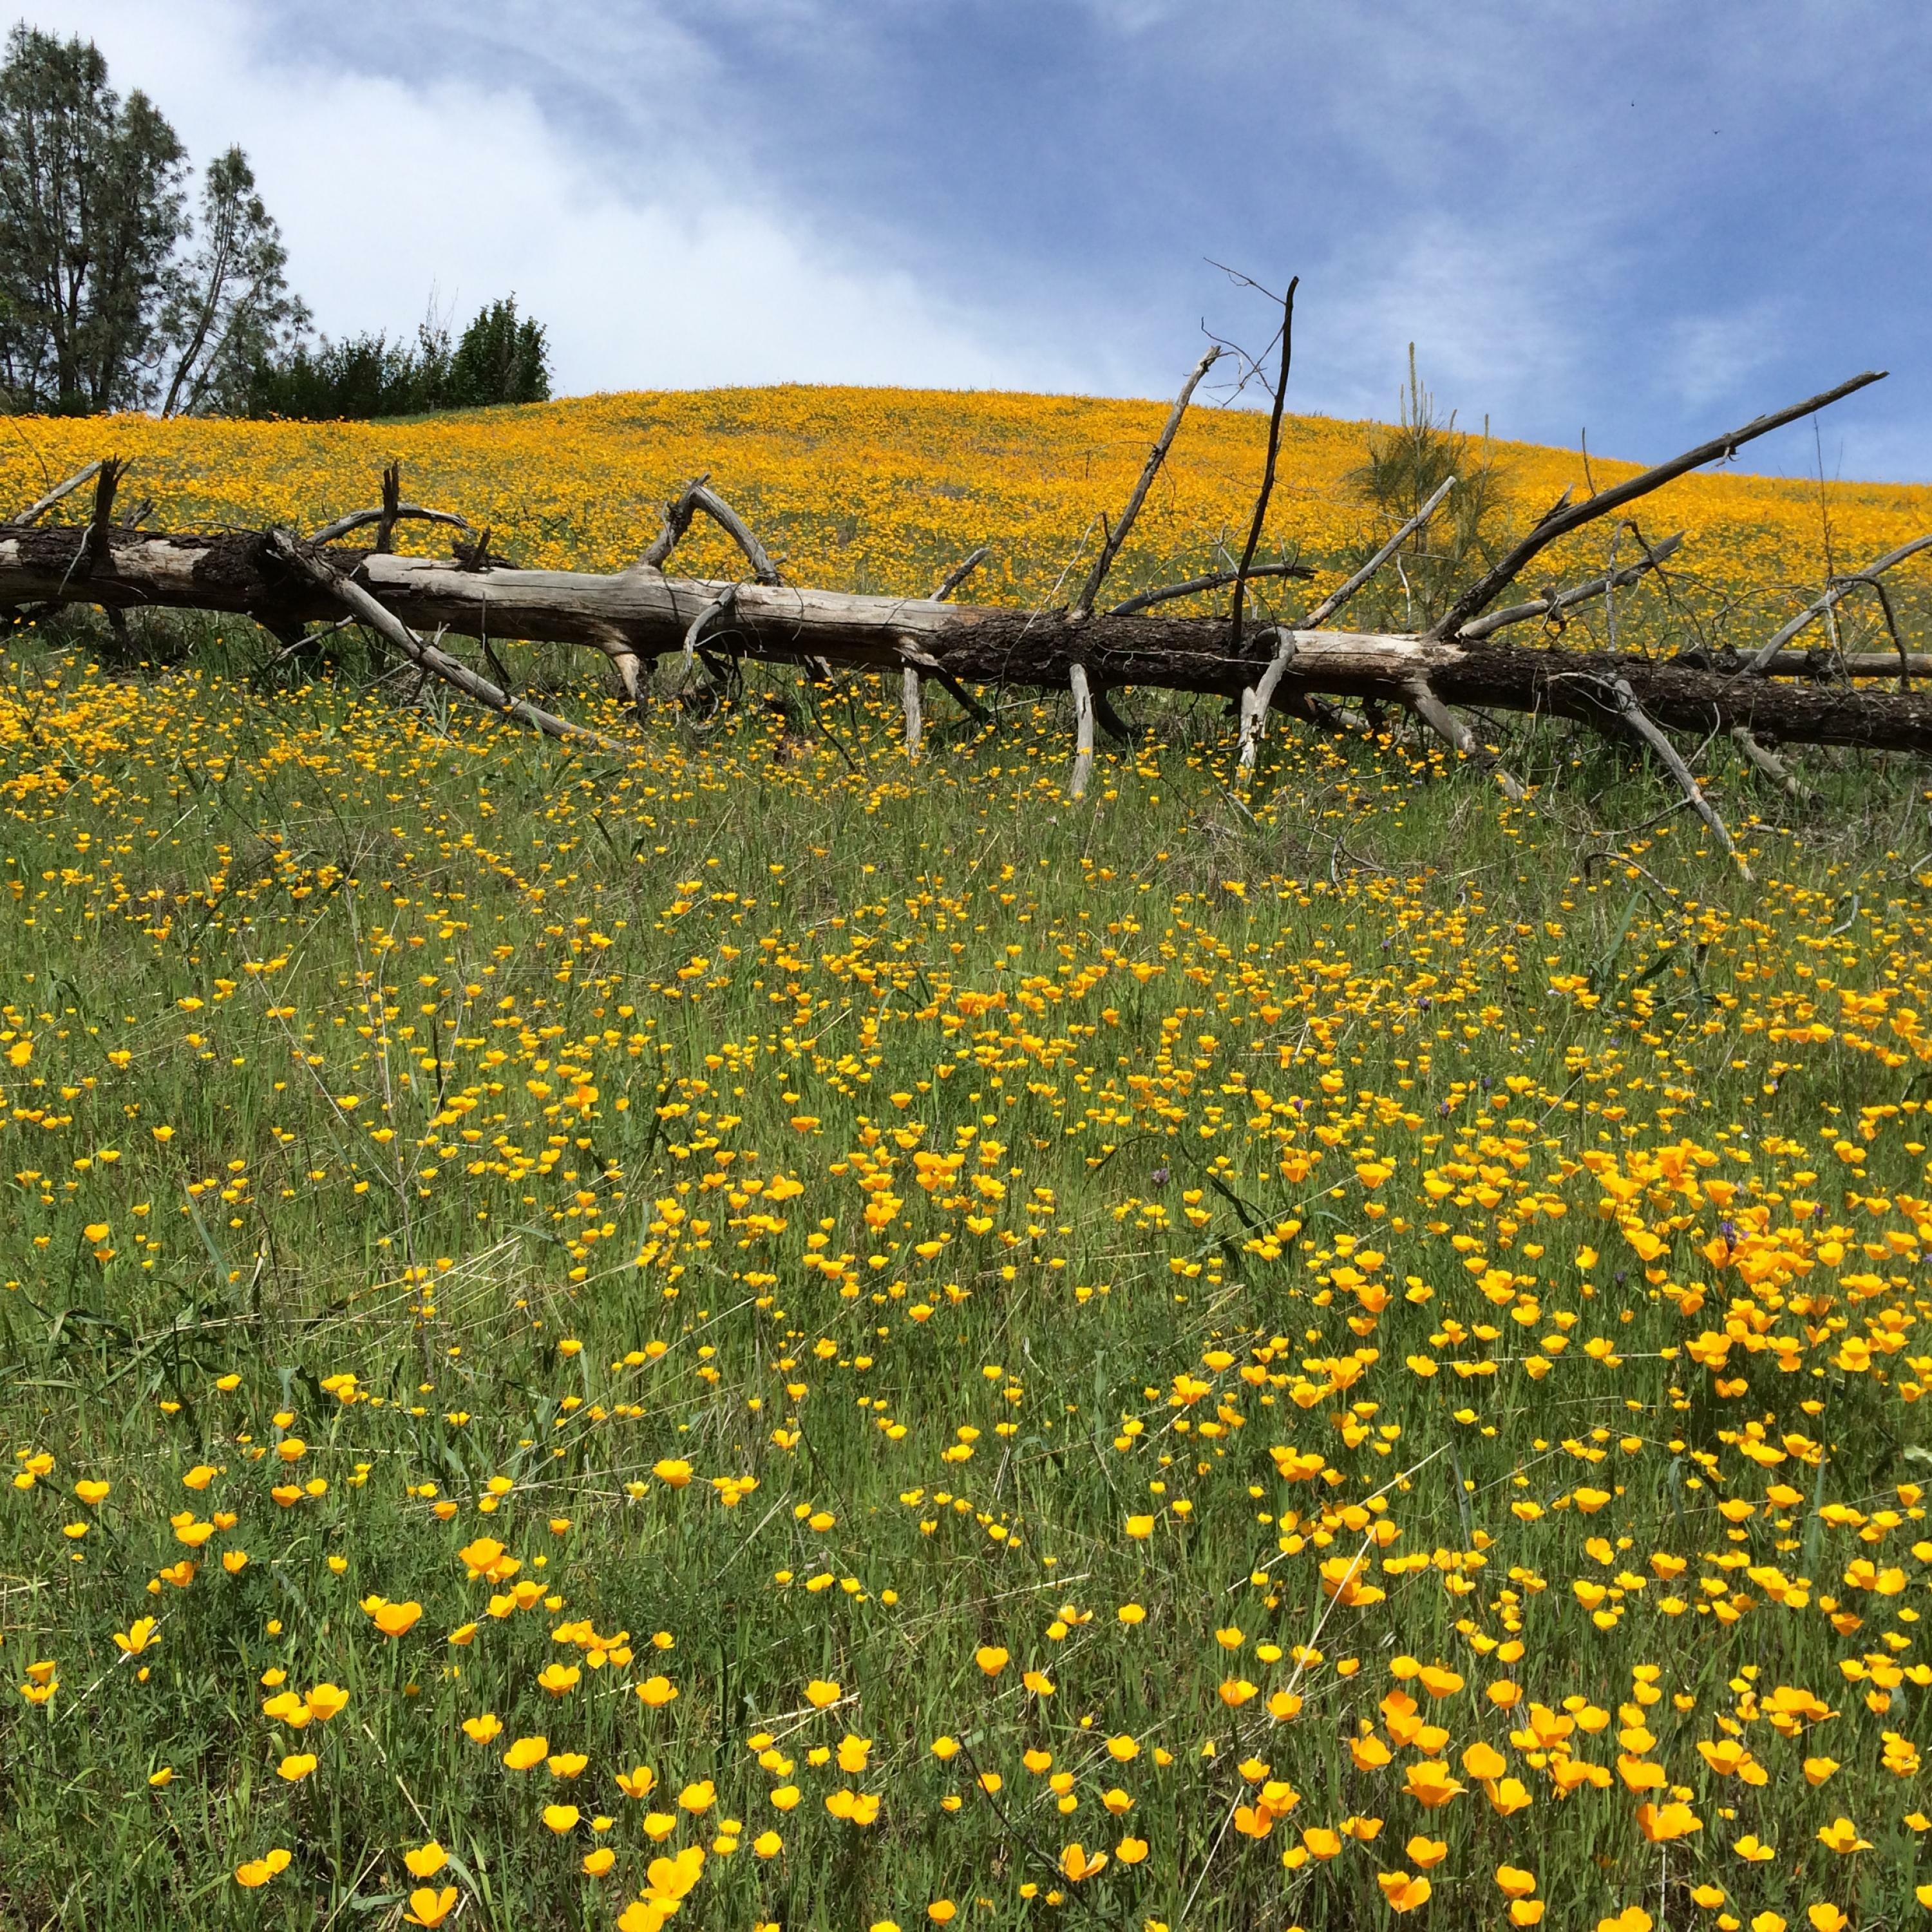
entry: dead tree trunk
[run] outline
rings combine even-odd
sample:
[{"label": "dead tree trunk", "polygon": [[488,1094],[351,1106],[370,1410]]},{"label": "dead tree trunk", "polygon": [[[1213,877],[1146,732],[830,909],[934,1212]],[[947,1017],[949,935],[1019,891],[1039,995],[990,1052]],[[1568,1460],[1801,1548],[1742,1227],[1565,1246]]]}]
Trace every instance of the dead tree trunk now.
[{"label": "dead tree trunk", "polygon": [[[1786,652],[1768,670],[1814,674],[1772,676],[1721,664],[1318,628],[1258,632],[1240,656],[1230,656],[1222,620],[1142,614],[1088,616],[744,584],[704,640],[713,652],[786,664],[820,658],[836,668],[898,677],[912,644],[951,681],[1065,691],[1077,663],[1093,685],[1150,686],[1236,698],[1274,664],[1282,638],[1293,645],[1270,698],[1277,711],[1302,716],[1308,697],[1378,700],[1402,706],[1418,682],[1452,707],[1559,716],[1612,728],[1618,716],[1617,680],[1660,725],[1700,735],[1742,726],[1762,740],[1932,753],[1932,694],[1824,680],[1830,661]],[[730,586],[638,570],[610,574],[468,567],[452,562],[328,546],[320,556],[416,632],[574,644],[649,658],[682,653],[690,626]],[[0,604],[86,602],[125,610],[177,608],[244,614],[272,628],[340,617],[342,598],[284,561],[268,534],[172,535],[114,529],[90,548],[92,526],[0,530]]]},{"label": "dead tree trunk", "polygon": [[[1106,574],[1171,446],[1212,351],[1192,373],[1071,609],[1016,610],[944,601],[984,551],[976,552],[928,598],[862,596],[788,585],[744,520],[700,478],[666,508],[662,530],[638,562],[615,574],[514,569],[490,555],[488,532],[446,560],[394,555],[388,542],[397,520],[411,518],[468,527],[460,517],[401,502],[398,473],[385,473],[382,504],[299,540],[285,531],[159,535],[113,520],[116,489],[124,466],[110,459],[81,473],[0,530],[0,608],[93,603],[118,625],[128,609],[185,608],[247,615],[285,639],[316,620],[370,624],[418,664],[488,708],[559,738],[610,748],[610,742],[512,696],[436,646],[424,633],[581,645],[604,654],[636,698],[644,662],[676,654],[687,676],[742,658],[800,665],[820,681],[836,669],[899,679],[911,754],[923,729],[918,682],[930,676],[983,718],[968,686],[1018,686],[1072,694],[1078,730],[1072,792],[1083,794],[1092,765],[1094,721],[1118,724],[1106,693],[1129,686],[1221,695],[1240,716],[1240,766],[1249,768],[1271,710],[1333,726],[1347,722],[1330,700],[1402,707],[1520,798],[1523,791],[1466,714],[1553,715],[1648,747],[1729,850],[1730,837],[1665,732],[1730,736],[1757,767],[1795,783],[1766,744],[1816,744],[1932,754],[1932,694],[1909,687],[1925,668],[1900,638],[1881,576],[1932,544],[1922,537],[1846,578],[1748,659],[1688,653],[1665,659],[1499,643],[1496,632],[1614,592],[1669,559],[1681,539],[1647,544],[1639,562],[1514,605],[1490,608],[1523,568],[1553,541],[1686,472],[1880,379],[1871,373],[1724,436],[1576,504],[1565,498],[1425,634],[1342,632],[1330,620],[1444,499],[1448,483],[1364,568],[1298,621],[1245,632],[1238,619],[1155,615],[1162,593],[1144,593],[1108,613],[1094,608]],[[1869,586],[1884,608],[1894,651],[1856,658],[1786,649],[1807,622],[1857,586]],[[752,580],[721,583],[668,577],[662,566],[700,508],[731,535],[752,567]],[[34,518],[92,476],[92,516],[82,525],[37,528]],[[1300,565],[1258,566],[1246,554],[1233,578],[1237,599],[1258,574],[1305,575]],[[333,541],[370,520],[379,526],[374,550]]]}]

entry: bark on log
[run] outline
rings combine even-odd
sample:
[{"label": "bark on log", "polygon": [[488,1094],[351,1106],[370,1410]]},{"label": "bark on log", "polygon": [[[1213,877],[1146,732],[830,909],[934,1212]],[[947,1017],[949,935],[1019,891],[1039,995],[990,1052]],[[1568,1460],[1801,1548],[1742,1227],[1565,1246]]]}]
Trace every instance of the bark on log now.
[{"label": "bark on log", "polygon": [[[896,676],[915,649],[950,682],[1068,690],[1077,663],[1094,687],[1151,686],[1237,698],[1267,667],[1277,634],[1293,646],[1273,707],[1302,716],[1318,695],[1408,703],[1420,682],[1448,706],[1562,716],[1615,728],[1618,679],[1659,725],[1700,734],[1741,726],[1761,740],[1932,752],[1932,694],[1744,674],[1717,664],[1324,628],[1262,634],[1233,653],[1225,620],[1141,614],[1071,620],[1070,615],[744,583],[704,640],[710,650],[791,664],[820,658],[842,668]],[[460,567],[454,562],[336,547],[320,553],[416,632],[572,644],[648,658],[681,652],[693,622],[730,586],[635,570],[613,574]],[[267,534],[166,535],[118,527],[100,532],[81,563],[88,527],[0,528],[0,606],[80,602],[116,609],[188,608],[248,615],[272,628],[339,616],[340,603],[276,556]]]}]

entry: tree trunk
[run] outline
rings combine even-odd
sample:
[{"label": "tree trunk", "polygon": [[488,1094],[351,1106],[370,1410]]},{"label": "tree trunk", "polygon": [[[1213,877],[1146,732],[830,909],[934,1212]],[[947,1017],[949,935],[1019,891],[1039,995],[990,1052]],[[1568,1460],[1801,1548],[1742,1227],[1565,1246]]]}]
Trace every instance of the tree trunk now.
[{"label": "tree trunk", "polygon": [[[1697,735],[1742,728],[1760,740],[1932,752],[1932,694],[1826,680],[1816,673],[1827,662],[1784,652],[1772,670],[1812,673],[1797,678],[1753,675],[1738,665],[1327,629],[1295,632],[1272,705],[1306,716],[1312,697],[1357,698],[1410,704],[1419,688],[1452,706],[1564,717],[1615,730],[1617,680],[1658,724]],[[1139,614],[1071,620],[1065,611],[1029,611],[746,583],[703,632],[707,652],[793,664],[814,658],[853,670],[898,675],[910,662],[952,682],[1066,690],[1076,664],[1094,688],[1136,686],[1238,697],[1260,680],[1285,634],[1260,632],[1233,653],[1224,620]],[[681,653],[693,623],[732,586],[668,577],[648,566],[613,574],[513,569],[328,546],[314,551],[416,632],[584,645],[616,658]],[[124,609],[188,608],[244,614],[274,628],[340,615],[340,600],[278,557],[266,534],[161,535],[116,528],[83,556],[84,529],[0,529],[0,606],[79,602]]]}]

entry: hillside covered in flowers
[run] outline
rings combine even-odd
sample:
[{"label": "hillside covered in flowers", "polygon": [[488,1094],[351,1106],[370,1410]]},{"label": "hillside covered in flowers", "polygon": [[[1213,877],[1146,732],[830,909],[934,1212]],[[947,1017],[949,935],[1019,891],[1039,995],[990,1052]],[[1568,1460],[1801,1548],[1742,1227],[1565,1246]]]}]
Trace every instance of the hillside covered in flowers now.
[{"label": "hillside covered in flowers", "polygon": [[[212,627],[166,669],[131,670],[70,621],[11,632],[0,681],[0,1924],[703,1928],[1546,1926],[1833,1932],[1914,1922],[1932,1899],[1927,1654],[1932,833],[1923,771],[1848,754],[1816,767],[1823,812],[1724,766],[1713,784],[1760,883],[1748,886],[1634,760],[1550,728],[1524,806],[1413,739],[1286,739],[1254,791],[1232,787],[1223,720],[1156,706],[1078,807],[1064,799],[1065,716],[1010,698],[990,726],[944,718],[909,765],[883,691],[634,721],[579,668],[572,702],[633,748],[588,758],[422,700],[352,656],[298,678],[246,626]],[[678,482],[709,470],[800,580],[910,592],[990,540],[989,598],[1046,600],[1096,513],[1118,503],[1161,412],[1142,404],[795,390],[602,399],[401,426],[26,424],[0,464],[8,500],[112,447],[169,526],[320,520],[369,500],[382,460],[532,564],[610,568],[635,555]],[[1915,533],[1924,491],[1695,477],[1656,508],[1690,533],[1687,572],[1645,622],[1774,626],[1825,573]],[[1260,425],[1213,413],[1191,424],[1122,587],[1197,566],[1250,500]],[[1292,423],[1272,543],[1334,570],[1362,537],[1360,425]],[[1581,459],[1503,449],[1520,500],[1546,502]]]}]

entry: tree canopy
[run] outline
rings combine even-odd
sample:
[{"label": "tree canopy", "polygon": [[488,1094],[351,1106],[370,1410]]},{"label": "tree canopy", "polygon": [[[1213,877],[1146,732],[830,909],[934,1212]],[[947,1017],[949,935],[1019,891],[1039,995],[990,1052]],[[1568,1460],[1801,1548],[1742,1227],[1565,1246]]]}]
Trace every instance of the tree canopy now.
[{"label": "tree canopy", "polygon": [[313,336],[309,309],[288,286],[287,252],[243,149],[230,146],[194,178],[185,148],[161,111],[143,92],[116,93],[99,49],[78,36],[64,40],[20,23],[8,36],[0,68],[0,402],[16,412],[84,414],[118,410],[326,418],[370,417],[542,400],[550,393],[546,329],[508,297],[486,304],[456,339],[434,317],[409,339],[366,332],[336,340]]}]

